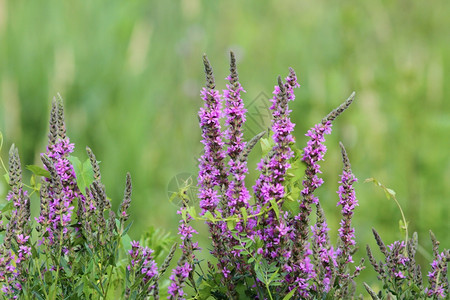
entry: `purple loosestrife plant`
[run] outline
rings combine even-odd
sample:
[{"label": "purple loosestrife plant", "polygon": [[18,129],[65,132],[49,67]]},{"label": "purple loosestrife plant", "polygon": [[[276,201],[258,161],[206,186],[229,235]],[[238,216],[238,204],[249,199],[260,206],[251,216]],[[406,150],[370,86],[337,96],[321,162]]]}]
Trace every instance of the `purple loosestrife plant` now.
[{"label": "purple loosestrife plant", "polygon": [[133,295],[131,295],[131,288],[127,287],[125,294],[125,298],[128,299],[131,297],[135,299],[139,297],[155,296],[156,290],[157,288],[156,281],[158,277],[158,268],[156,263],[154,260],[152,255],[154,251],[146,247],[142,247],[138,241],[132,241],[131,244],[132,248],[128,252],[130,256],[130,263],[127,267],[127,273],[129,274],[130,280],[133,284],[135,286]]},{"label": "purple loosestrife plant", "polygon": [[434,259],[431,264],[431,269],[428,273],[427,278],[428,276],[429,287],[425,289],[425,292],[428,297],[432,297],[434,299],[446,299],[450,295],[449,290],[449,284],[447,275],[447,271],[448,263],[450,260],[450,250],[446,248],[443,252],[439,253],[439,242],[430,230],[430,234],[433,246],[433,251]]},{"label": "purple loosestrife plant", "polygon": [[450,253],[448,249],[444,249],[440,254],[438,250],[439,244],[431,230],[430,233],[433,246],[434,261],[431,264],[431,269],[428,274],[429,286],[425,287],[422,280],[422,274],[420,266],[415,262],[415,256],[418,243],[417,233],[414,233],[412,238],[407,241],[396,241],[386,247],[377,231],[373,229],[374,236],[381,253],[385,256],[384,261],[377,262],[369,246],[366,247],[368,258],[372,266],[378,275],[378,279],[383,282],[383,287],[377,294],[368,284],[364,283],[364,286],[373,299],[391,299],[393,295],[398,299],[447,299],[449,293],[448,289],[447,268],[448,261],[450,260]]},{"label": "purple loosestrife plant", "polygon": [[370,263],[378,275],[376,276],[383,284],[382,289],[376,293],[368,284],[364,283],[364,287],[373,299],[391,299],[393,295],[399,299],[446,299],[449,295],[447,273],[447,265],[450,258],[450,251],[445,248],[443,252],[439,253],[439,243],[433,233],[430,231],[431,240],[433,245],[433,251],[434,259],[431,265],[431,270],[428,274],[429,286],[425,287],[423,281],[421,267],[416,261],[415,256],[418,246],[418,237],[417,233],[413,233],[412,238],[408,238],[408,224],[399,201],[397,200],[395,191],[386,187],[374,178],[368,178],[365,182],[372,182],[377,186],[383,189],[387,198],[394,200],[400,211],[402,218],[399,222],[401,231],[405,234],[405,241],[395,241],[386,247],[376,229],[372,229],[377,245],[384,257],[384,261],[377,261],[370,247],[366,246],[367,255]]},{"label": "purple loosestrife plant", "polygon": [[191,215],[187,210],[188,204],[188,200],[183,193],[182,195],[182,201],[183,205],[177,213],[182,216],[178,229],[178,233],[181,240],[180,247],[182,254],[176,266],[172,271],[172,273],[169,278],[170,280],[170,284],[168,290],[169,295],[168,298],[172,300],[179,299],[185,299],[186,293],[185,295],[184,288],[188,280],[195,290],[195,283],[193,279],[193,274],[195,267],[196,258],[195,257],[194,251],[200,250],[197,242],[192,242],[193,235],[199,233],[189,224],[192,219]]},{"label": "purple loosestrife plant", "polygon": [[293,88],[299,87],[294,69],[290,69],[290,73],[286,80],[285,84],[278,77],[278,84],[273,92],[274,96],[271,100],[272,104],[271,108],[273,117],[272,124],[273,135],[272,138],[275,144],[268,156],[262,159],[258,166],[261,173],[254,187],[256,202],[260,211],[263,205],[270,205],[278,209],[268,211],[267,216],[264,213],[260,219],[262,227],[257,233],[264,244],[264,257],[272,263],[283,258],[287,260],[291,255],[286,245],[288,241],[290,228],[284,218],[280,218],[285,194],[285,188],[283,185],[287,171],[290,167],[289,160],[295,155],[289,146],[294,143],[294,139],[291,133],[295,125],[290,120],[289,115],[291,111],[288,107],[288,102],[295,99]]},{"label": "purple loosestrife plant", "polygon": [[[17,147],[11,147],[8,171],[0,157],[0,164],[6,172],[10,190],[0,212],[0,299],[174,299],[354,299],[355,279],[363,269],[362,262],[353,268],[353,256],[357,248],[352,219],[357,202],[353,185],[357,180],[350,167],[350,161],[342,144],[343,167],[338,194],[342,217],[336,246],[330,242],[329,229],[322,206],[324,199],[319,199],[315,192],[324,183],[320,176],[320,164],[326,152],[325,136],[331,133],[332,122],[353,102],[354,94],[307,132],[308,141],[302,151],[296,147],[293,132],[295,125],[290,118],[289,102],[295,100],[294,89],[299,86],[295,72],[290,68],[284,83],[279,76],[271,101],[272,124],[266,139],[264,131],[248,141],[244,141],[245,109],[242,97],[244,91],[239,81],[235,58],[232,52],[227,86],[222,94],[216,88],[211,65],[204,55],[206,86],[200,93],[204,104],[199,113],[204,153],[199,160],[198,195],[201,212],[197,214],[195,206],[189,202],[183,190],[178,194],[183,204],[177,212],[181,217],[178,228],[179,243],[174,243],[168,235],[151,229],[138,241],[132,241],[127,233],[130,228],[128,209],[131,203],[132,189],[131,175],[127,174],[123,200],[115,213],[102,181],[99,164],[92,150],[86,147],[88,159],[82,161],[73,155],[74,147],[66,133],[62,99],[55,99],[52,104],[48,148],[41,156],[44,167],[30,164],[27,168],[33,173],[29,185],[23,183],[22,172]],[[383,285],[377,293],[365,282],[364,286],[372,299],[446,299],[449,295],[448,288],[447,265],[450,258],[449,249],[439,250],[439,243],[431,232],[434,258],[427,276],[428,286],[423,283],[421,268],[414,258],[419,245],[416,232],[409,240],[406,220],[393,191],[371,178],[400,208],[405,239],[386,246],[377,232],[373,231],[384,261],[377,262],[371,250],[367,247],[368,258]],[[260,140],[263,154],[257,169],[260,173],[251,194],[244,183],[248,172],[247,157]],[[205,268],[197,253],[201,250],[195,240],[198,234],[193,225],[196,220],[206,221],[212,245]],[[30,218],[30,198],[35,193],[40,197],[40,213],[36,219]],[[177,264],[167,273],[178,248],[182,251]],[[315,205],[316,218],[310,216]],[[0,150],[4,138],[0,134]]]},{"label": "purple loosestrife plant", "polygon": [[358,206],[358,200],[356,199],[355,192],[353,185],[357,180],[357,179],[352,172],[349,160],[345,149],[342,143],[340,144],[343,160],[343,171],[338,192],[339,198],[338,205],[342,206],[341,212],[342,216],[339,229],[338,229],[340,241],[336,250],[337,271],[336,274],[338,283],[340,287],[338,291],[338,296],[342,298],[346,298],[350,296],[348,290],[353,283],[352,279],[357,276],[363,268],[363,259],[357,268],[354,273],[350,274],[348,266],[353,262],[352,254],[356,251],[355,244],[355,229],[351,226],[351,222],[355,207]]},{"label": "purple loosestrife plant", "polygon": [[[353,102],[354,93],[340,106],[329,114],[306,134],[310,139],[302,157],[296,147],[292,132],[295,125],[290,121],[288,103],[295,99],[293,89],[298,86],[296,73],[291,68],[285,84],[279,77],[272,101],[272,141],[263,141],[272,145],[257,167],[261,173],[253,188],[254,194],[253,205],[245,188],[244,179],[248,168],[236,168],[236,162],[245,161],[248,153],[262,134],[248,142],[248,148],[242,140],[242,126],[245,121],[245,112],[240,94],[243,90],[238,82],[234,55],[231,53],[230,83],[224,93],[226,107],[224,111],[226,128],[225,135],[221,134],[220,119],[222,115],[220,108],[220,95],[216,93],[211,66],[204,58],[207,83],[207,88],[202,93],[205,104],[199,114],[205,152],[200,161],[199,180],[201,216],[190,216],[199,219],[206,220],[210,231],[213,249],[210,253],[219,260],[217,273],[210,263],[210,274],[203,275],[209,288],[200,286],[198,295],[205,295],[205,290],[216,297],[239,298],[238,288],[245,286],[245,296],[272,299],[279,297],[294,297],[310,298],[325,295],[333,288],[333,295],[345,294],[336,277],[338,269],[337,255],[353,253],[354,243],[343,243],[339,248],[329,245],[328,228],[317,198],[313,193],[323,182],[318,176],[320,169],[318,162],[322,160],[326,149],[324,135],[331,133],[331,122]],[[297,189],[301,176],[297,177],[288,172],[293,164],[297,167],[301,159],[307,165],[302,190]],[[314,245],[311,250],[308,225],[312,204],[318,205],[318,222],[312,228]],[[342,223],[346,225],[346,236],[352,231],[348,228],[352,214],[345,214]],[[228,169],[223,169],[224,157],[222,153],[228,153]],[[293,198],[299,196],[298,209],[292,209]],[[360,265],[352,276],[344,273],[348,281],[360,272]],[[347,256],[340,271],[345,273],[349,258]],[[313,254],[315,266],[311,260]],[[296,188],[300,194],[295,195]]]},{"label": "purple loosestrife plant", "polygon": [[[53,99],[50,121],[49,145],[46,152],[41,157],[45,168],[35,165],[26,166],[33,173],[29,185],[23,183],[21,166],[17,148],[13,145],[10,152],[9,168],[7,176],[11,189],[7,197],[7,203],[2,208],[0,214],[0,232],[3,232],[0,247],[0,299],[117,299],[128,297],[143,299],[152,296],[159,299],[159,289],[158,280],[167,269],[174,254],[174,246],[159,270],[154,259],[165,252],[168,236],[149,244],[147,240],[143,240],[146,244],[131,243],[127,233],[131,224],[126,224],[128,217],[127,211],[131,201],[131,178],[128,173],[124,198],[116,218],[106,194],[105,186],[101,182],[100,168],[93,152],[87,147],[88,159],[82,163],[79,159],[70,155],[74,148],[66,134],[63,112],[62,99]],[[34,223],[30,216],[30,196],[35,193],[40,196],[40,212]],[[34,229],[38,232],[37,236],[32,236]],[[148,246],[159,250],[155,253]],[[26,189],[32,190],[30,195]],[[2,223],[8,219],[7,225]],[[39,184],[38,177],[42,177]]]}]

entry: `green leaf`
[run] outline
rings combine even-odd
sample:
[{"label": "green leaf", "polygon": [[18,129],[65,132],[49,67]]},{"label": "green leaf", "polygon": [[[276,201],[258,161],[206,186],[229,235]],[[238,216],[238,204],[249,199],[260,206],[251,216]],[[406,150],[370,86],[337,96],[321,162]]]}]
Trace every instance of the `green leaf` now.
[{"label": "green leaf", "polygon": [[279,269],[278,271],[278,269],[270,276],[272,277],[270,277],[268,282],[270,283],[271,282],[277,277]]},{"label": "green leaf", "polygon": [[274,141],[270,138],[261,138],[260,141],[262,151],[262,155],[263,157],[267,155],[269,151],[273,148],[274,144]]},{"label": "green leaf", "polygon": [[396,192],[393,190],[389,188],[386,188],[386,191],[393,197],[397,196],[396,195]]},{"label": "green leaf", "polygon": [[35,165],[27,165],[26,168],[27,169],[31,171],[31,172],[37,176],[43,176],[47,178],[50,178],[51,176],[49,171],[39,166]]},{"label": "green leaf", "polygon": [[123,248],[127,253],[129,249],[130,251],[132,247],[131,246],[131,238],[127,235],[123,235],[121,239]]},{"label": "green leaf", "polygon": [[210,211],[206,211],[204,215],[205,218],[211,222],[214,222],[215,220],[215,219],[211,212]]},{"label": "green leaf", "polygon": [[3,144],[3,135],[1,131],[0,132],[0,151],[1,151]]},{"label": "green leaf", "polygon": [[274,211],[276,215],[276,218],[279,219],[279,210],[278,205],[275,200],[276,199],[270,199],[270,203],[272,208]]},{"label": "green leaf", "polygon": [[3,213],[5,213],[14,209],[14,205],[13,201],[9,201],[9,202],[4,203],[0,205],[0,211]]},{"label": "green leaf", "polygon": [[229,230],[231,230],[235,229],[236,225],[236,220],[234,219],[229,219],[231,220],[227,220],[227,226]]},{"label": "green leaf", "polygon": [[44,298],[35,291],[34,290],[32,294],[37,298],[35,299],[44,300]]},{"label": "green leaf", "polygon": [[72,165],[73,166],[77,181],[77,185],[81,193],[86,196],[86,187],[89,187],[94,181],[94,175],[93,168],[91,164],[89,159],[88,159],[83,163],[82,164],[78,157],[70,156],[68,158]]},{"label": "green leaf", "polygon": [[60,263],[64,270],[67,276],[70,277],[72,276],[72,271],[66,260],[65,261],[64,257],[61,257],[60,262]]},{"label": "green leaf", "polygon": [[248,215],[247,211],[245,207],[241,207],[240,212],[241,210],[242,218],[243,216],[244,225],[246,225],[248,217]]},{"label": "green leaf", "polygon": [[298,215],[298,214],[300,211],[300,206],[297,200],[291,197],[293,196],[288,196],[283,203],[282,207],[283,211],[288,211],[293,215]]},{"label": "green leaf", "polygon": [[295,292],[297,288],[296,286],[293,290],[292,290],[286,295],[285,296],[282,300],[287,300],[291,299]]},{"label": "green leaf", "polygon": [[187,212],[193,219],[197,219],[197,217],[196,208],[193,206],[191,206],[187,208]]}]

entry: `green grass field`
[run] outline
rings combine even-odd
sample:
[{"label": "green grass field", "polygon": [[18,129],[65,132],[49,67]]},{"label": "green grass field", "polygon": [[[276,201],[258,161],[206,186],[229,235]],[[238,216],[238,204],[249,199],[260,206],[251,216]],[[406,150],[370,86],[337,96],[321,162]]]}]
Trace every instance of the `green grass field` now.
[{"label": "green grass field", "polygon": [[[134,185],[131,215],[134,222],[132,236],[136,238],[150,226],[157,226],[176,233],[176,206],[168,202],[167,189],[172,178],[181,173],[197,174],[197,158],[202,151],[197,115],[201,102],[199,93],[204,81],[201,56],[206,52],[214,68],[218,88],[223,90],[228,72],[228,50],[236,52],[241,83],[247,91],[245,98],[252,120],[247,126],[246,138],[270,124],[264,116],[264,95],[271,95],[278,74],[285,78],[290,66],[296,70],[302,87],[296,91],[296,101],[291,105],[297,143],[300,148],[306,144],[305,132],[356,90],[356,102],[334,123],[333,134],[327,140],[328,153],[323,167],[325,183],[319,194],[335,239],[340,218],[336,194],[341,166],[339,140],[345,144],[355,173],[360,180],[356,186],[359,203],[354,219],[361,256],[367,243],[376,246],[370,228],[375,227],[388,244],[401,237],[398,227],[400,213],[394,202],[387,200],[381,190],[363,180],[372,176],[396,191],[410,224],[410,230],[419,232],[419,241],[427,251],[432,250],[427,231],[432,230],[447,249],[450,244],[449,202],[450,198],[450,103],[450,47],[449,1],[294,1],[203,1],[195,0],[173,1],[16,1],[0,0],[0,125],[5,141],[2,157],[7,161],[7,149],[12,142],[18,146],[23,165],[40,163],[38,153],[44,152],[51,99],[59,92],[65,100],[67,127],[78,156],[86,158],[85,146],[90,145],[100,162],[107,191],[116,207],[122,199],[126,172],[131,171]],[[248,184],[255,181],[258,152],[250,156]],[[373,284],[375,274],[368,264],[361,278]],[[2,181],[1,194],[6,195],[6,183]],[[38,199],[34,198],[33,206],[37,213]]]}]

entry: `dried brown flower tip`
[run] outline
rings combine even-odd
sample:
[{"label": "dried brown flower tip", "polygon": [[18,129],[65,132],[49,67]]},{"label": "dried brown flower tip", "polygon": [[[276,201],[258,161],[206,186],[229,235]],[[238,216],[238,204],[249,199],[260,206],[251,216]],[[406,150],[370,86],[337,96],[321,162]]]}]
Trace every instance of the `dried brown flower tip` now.
[{"label": "dried brown flower tip", "polygon": [[207,88],[213,90],[215,87],[215,80],[213,74],[213,70],[209,61],[205,53],[203,56],[203,59],[204,67],[206,78],[206,84]]},{"label": "dried brown flower tip", "polygon": [[372,229],[373,233],[378,246],[379,246],[381,252],[382,252],[387,258],[388,254],[386,247],[381,238],[377,232],[373,227]]},{"label": "dried brown flower tip", "polygon": [[277,79],[278,85],[280,89],[280,93],[279,95],[281,99],[284,96],[286,88],[285,88],[284,84],[280,75],[279,75]]},{"label": "dried brown flower tip", "polygon": [[95,180],[100,182],[101,180],[101,175],[98,162],[97,163],[96,157],[91,149],[87,146],[86,149],[90,162],[93,168],[94,176],[94,178]]},{"label": "dried brown flower tip", "polygon": [[59,107],[57,103],[55,96],[52,101],[52,106],[50,116],[49,124],[48,145],[50,146],[55,144],[58,136],[58,120],[57,122],[58,117],[58,113]]},{"label": "dried brown flower tip", "polygon": [[330,122],[332,122],[334,120],[341,114],[350,106],[353,101],[355,97],[355,92],[351,92],[353,93],[338,107],[329,113],[326,117],[322,119],[322,123],[324,124],[329,121]]},{"label": "dried brown flower tip", "polygon": [[174,243],[171,248],[168,255],[167,256],[160,268],[159,271],[158,277],[156,281],[158,281],[166,271],[168,268],[172,259],[173,259],[175,252],[177,248],[177,243]]},{"label": "dried brown flower tip", "polygon": [[343,167],[345,171],[350,172],[351,170],[351,165],[348,156],[346,152],[346,150],[342,142],[339,142],[339,143],[341,150],[343,162]]},{"label": "dried brown flower tip", "polygon": [[238,159],[242,162],[245,162],[247,159],[249,154],[257,143],[266,133],[266,131],[263,131],[255,136],[249,141],[244,149],[240,155]]},{"label": "dried brown flower tip", "polygon": [[238,75],[237,71],[235,55],[233,51],[230,51],[230,78],[231,76],[230,83],[234,85],[238,80]]},{"label": "dried brown flower tip", "polygon": [[119,218],[123,220],[125,222],[128,218],[127,210],[130,205],[131,201],[132,191],[132,184],[131,177],[130,173],[126,173],[126,185],[124,193],[124,197],[119,210]]},{"label": "dried brown flower tip", "polygon": [[66,137],[66,131],[64,117],[64,113],[63,100],[60,94],[58,92],[57,97],[57,103],[58,107],[57,114],[57,124],[58,134],[61,139],[65,139]]},{"label": "dried brown flower tip", "polygon": [[14,144],[13,144],[10,149],[9,154],[9,184],[13,192],[17,197],[19,193],[19,190],[22,186],[22,172],[20,164],[20,158],[18,153],[18,149],[16,148]]},{"label": "dried brown flower tip", "polygon": [[370,245],[366,245],[366,250],[369,260],[370,263],[373,267],[377,273],[381,275],[381,274],[383,271],[382,269],[376,261],[376,260],[373,255],[369,246]]}]

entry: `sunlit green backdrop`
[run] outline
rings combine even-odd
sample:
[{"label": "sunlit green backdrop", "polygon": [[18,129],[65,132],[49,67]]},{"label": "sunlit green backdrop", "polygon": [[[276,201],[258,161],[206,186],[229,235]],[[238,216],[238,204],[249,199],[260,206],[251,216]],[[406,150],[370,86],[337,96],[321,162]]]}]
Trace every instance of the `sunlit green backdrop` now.
[{"label": "sunlit green backdrop", "polygon": [[[381,190],[363,182],[365,178],[374,177],[396,191],[413,231],[418,231],[421,244],[430,251],[428,230],[432,229],[445,247],[449,248],[450,152],[450,46],[450,1],[297,1],[209,1],[190,0],[178,1],[120,0],[80,1],[14,1],[0,0],[0,129],[6,138],[1,157],[7,159],[7,148],[12,142],[18,146],[23,164],[40,164],[38,154],[45,150],[48,117],[51,98],[60,93],[65,100],[68,133],[77,146],[76,155],[85,158],[84,147],[89,144],[98,157],[108,193],[116,207],[122,199],[126,171],[131,171],[134,186],[131,213],[134,224],[131,234],[136,239],[151,224],[176,233],[177,206],[168,202],[167,187],[173,177],[181,173],[195,174],[201,149],[197,112],[202,104],[199,95],[204,79],[201,57],[206,52],[214,67],[218,88],[223,89],[228,71],[228,50],[235,50],[242,85],[248,91],[244,97],[253,121],[247,127],[247,138],[270,124],[264,115],[265,95],[270,95],[278,75],[286,76],[290,66],[297,71],[302,87],[296,91],[297,100],[292,105],[292,119],[297,124],[295,134],[299,148],[306,144],[305,132],[353,91],[357,92],[356,103],[335,122],[332,136],[327,139],[328,152],[323,167],[325,184],[319,192],[335,239],[339,219],[336,190],[341,161],[338,140],[346,144],[354,172],[360,180],[356,187],[360,205],[357,209],[354,222],[362,256],[366,243],[375,246],[370,229],[375,227],[387,243],[401,237],[398,227],[399,211],[393,202],[387,200]],[[257,153],[250,157],[249,188],[256,175]],[[364,280],[374,283],[374,274],[370,267],[363,274]],[[7,192],[4,184],[0,194]]]}]

